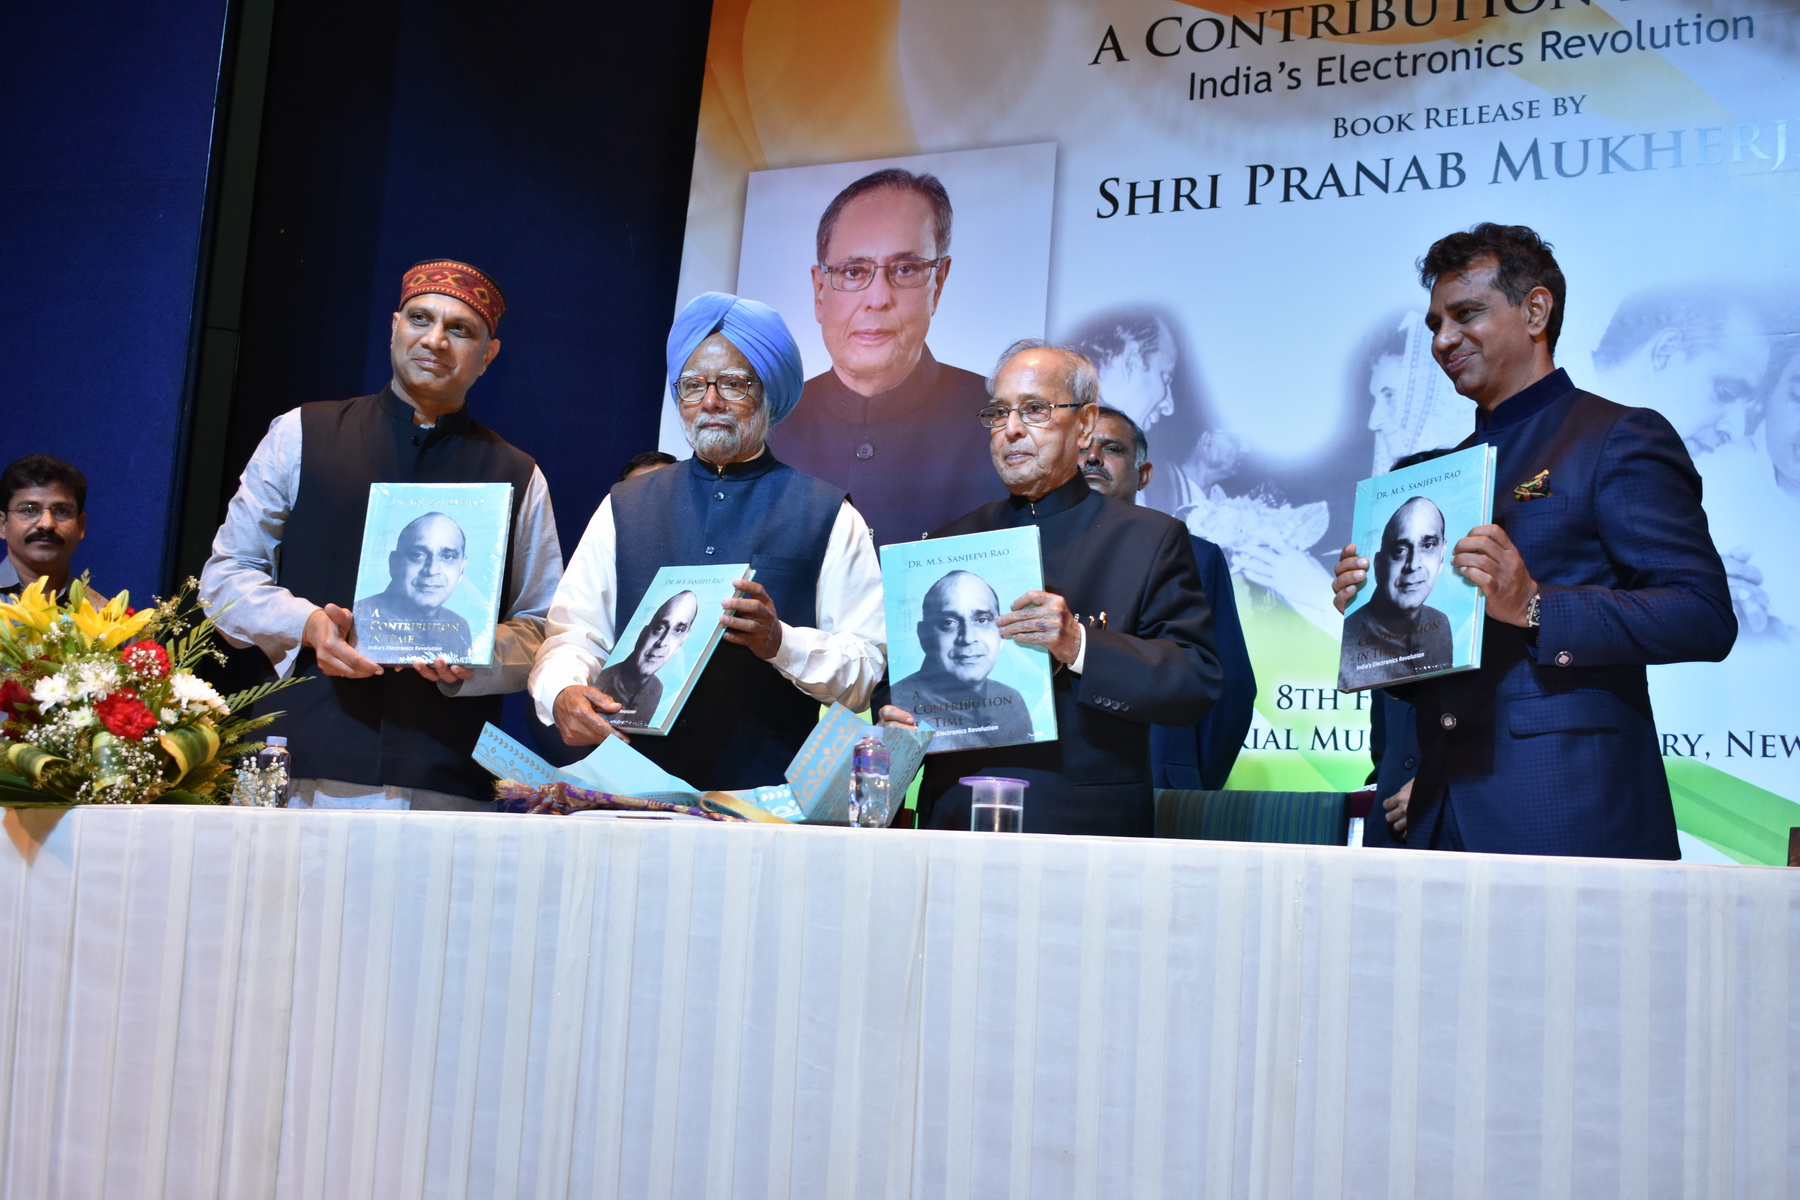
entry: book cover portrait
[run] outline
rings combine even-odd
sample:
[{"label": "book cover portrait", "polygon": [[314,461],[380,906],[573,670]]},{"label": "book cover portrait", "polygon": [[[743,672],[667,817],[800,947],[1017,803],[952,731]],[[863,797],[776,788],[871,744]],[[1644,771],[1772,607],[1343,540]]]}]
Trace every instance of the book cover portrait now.
[{"label": "book cover portrait", "polygon": [[1038,529],[1028,527],[885,546],[881,551],[889,637],[890,702],[907,710],[936,732],[929,753],[1056,740],[1049,654],[1002,638],[997,620],[1021,594],[1043,586]]},{"label": "book cover portrait", "polygon": [[491,664],[511,517],[512,487],[504,483],[454,484],[404,484],[372,483],[359,565],[354,612],[357,649],[373,661],[387,665],[442,658],[449,662],[479,667]]}]

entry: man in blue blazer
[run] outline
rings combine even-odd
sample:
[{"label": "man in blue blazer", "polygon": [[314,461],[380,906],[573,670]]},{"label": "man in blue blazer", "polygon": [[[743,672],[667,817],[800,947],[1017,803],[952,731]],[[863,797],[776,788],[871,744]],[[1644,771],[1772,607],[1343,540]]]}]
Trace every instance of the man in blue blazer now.
[{"label": "man in blue blazer", "polygon": [[[1497,450],[1495,517],[1457,542],[1452,562],[1488,599],[1481,668],[1396,690],[1414,707],[1420,758],[1411,793],[1395,828],[1412,846],[1489,852],[1678,859],[1676,828],[1646,683],[1646,664],[1723,659],[1737,636],[1726,577],[1702,512],[1700,480],[1679,435],[1660,413],[1616,404],[1576,388],[1552,360],[1567,290],[1549,246],[1528,228],[1485,223],[1438,240],[1420,263],[1435,358],[1459,392],[1477,404],[1475,431],[1463,445],[1492,444]],[[1368,563],[1351,544],[1342,551],[1333,588],[1340,612],[1367,577]]]}]

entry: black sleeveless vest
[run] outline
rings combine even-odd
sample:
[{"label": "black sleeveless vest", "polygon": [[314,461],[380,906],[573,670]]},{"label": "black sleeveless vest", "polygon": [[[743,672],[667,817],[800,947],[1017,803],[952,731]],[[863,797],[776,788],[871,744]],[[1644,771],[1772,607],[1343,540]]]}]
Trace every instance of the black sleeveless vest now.
[{"label": "black sleeveless vest", "polygon": [[[371,482],[511,482],[515,514],[534,472],[534,460],[468,416],[467,408],[441,418],[430,431],[412,425],[413,409],[387,388],[380,393],[346,401],[310,403],[301,407],[303,442],[299,488],[280,546],[277,583],[313,603],[351,608]],[[295,669],[318,680],[280,693],[262,707],[286,712],[269,730],[289,737],[295,777],[337,779],[365,785],[420,788],[491,801],[493,778],[469,757],[485,721],[501,721],[501,696],[451,698],[411,669],[362,680],[321,676],[311,650],[302,650]],[[517,526],[509,543],[501,610],[503,616],[515,600],[511,585]]]},{"label": "black sleeveless vest", "polygon": [[[790,626],[817,626],[816,588],[829,538],[846,493],[777,461],[767,450],[756,461],[715,468],[694,458],[618,485],[612,492],[618,583],[615,629],[629,619],[660,567],[746,562],[755,570],[755,581],[768,590],[779,618]],[[817,722],[820,704],[743,646],[721,641],[667,737],[633,735],[632,745],[667,770],[703,790],[745,788],[783,782],[786,766]]]}]

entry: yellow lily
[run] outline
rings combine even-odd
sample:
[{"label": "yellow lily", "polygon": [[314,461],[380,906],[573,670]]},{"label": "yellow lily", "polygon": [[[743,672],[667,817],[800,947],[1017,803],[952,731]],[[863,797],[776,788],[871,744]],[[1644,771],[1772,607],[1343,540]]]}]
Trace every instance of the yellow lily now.
[{"label": "yellow lily", "polygon": [[85,595],[72,616],[77,632],[87,643],[109,649],[115,648],[137,635],[155,614],[155,609],[146,609],[131,616],[124,615],[128,605],[129,592],[122,592],[102,608],[96,611]]},{"label": "yellow lily", "polygon": [[46,577],[38,577],[14,599],[0,602],[0,622],[34,630],[41,634],[48,634],[59,612],[59,607],[55,598],[46,595]]}]

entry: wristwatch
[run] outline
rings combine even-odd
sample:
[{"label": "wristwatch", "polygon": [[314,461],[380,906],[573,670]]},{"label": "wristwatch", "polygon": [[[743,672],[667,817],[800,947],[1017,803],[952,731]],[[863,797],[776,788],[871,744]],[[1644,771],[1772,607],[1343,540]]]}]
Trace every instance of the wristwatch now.
[{"label": "wristwatch", "polygon": [[1527,602],[1525,614],[1526,627],[1528,631],[1528,640],[1534,646],[1538,644],[1540,633],[1541,594],[1534,594]]}]

